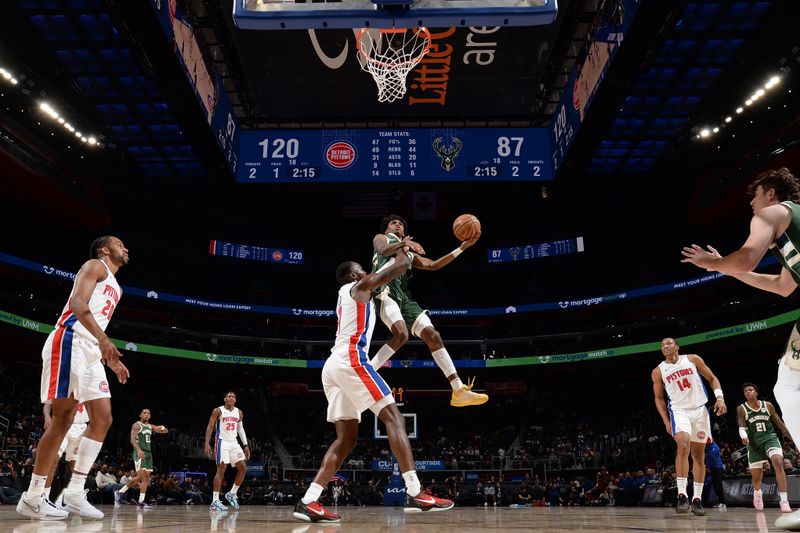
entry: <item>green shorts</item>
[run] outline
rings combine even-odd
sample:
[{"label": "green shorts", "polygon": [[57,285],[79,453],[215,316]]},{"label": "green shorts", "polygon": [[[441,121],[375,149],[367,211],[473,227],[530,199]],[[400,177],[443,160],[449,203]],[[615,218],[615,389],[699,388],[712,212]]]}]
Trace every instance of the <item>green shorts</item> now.
[{"label": "green shorts", "polygon": [[133,451],[134,470],[137,471],[144,469],[148,471],[153,471],[153,458],[151,452],[147,451],[144,451],[144,457],[140,459],[137,451]]},{"label": "green shorts", "polygon": [[763,436],[758,436],[750,440],[747,447],[748,453],[748,461],[750,465],[760,464],[761,463],[769,460],[769,450],[774,449],[779,450],[781,455],[783,454],[781,445],[776,435],[771,433]]},{"label": "green shorts", "polygon": [[[375,299],[376,307],[376,311],[379,315],[386,326],[389,327],[394,323],[402,318],[407,327],[408,331],[413,335],[419,336],[423,328],[431,324],[426,311],[422,309],[416,301],[404,296],[398,298],[391,294],[387,294],[383,299]],[[391,302],[385,299],[387,298],[391,299]]]}]

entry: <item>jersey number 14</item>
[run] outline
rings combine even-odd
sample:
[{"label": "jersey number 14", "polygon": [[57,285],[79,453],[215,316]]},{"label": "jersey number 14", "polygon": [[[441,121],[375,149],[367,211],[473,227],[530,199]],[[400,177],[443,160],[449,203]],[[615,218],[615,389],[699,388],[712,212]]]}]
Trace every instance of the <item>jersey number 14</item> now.
[{"label": "jersey number 14", "polygon": [[691,388],[691,384],[688,379],[689,378],[683,378],[683,380],[680,380],[676,382],[680,391],[683,391]]}]

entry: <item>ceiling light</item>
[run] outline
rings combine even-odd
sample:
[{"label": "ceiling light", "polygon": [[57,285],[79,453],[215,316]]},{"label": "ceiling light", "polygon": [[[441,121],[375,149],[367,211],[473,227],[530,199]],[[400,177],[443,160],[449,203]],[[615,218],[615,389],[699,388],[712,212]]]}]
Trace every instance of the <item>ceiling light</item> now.
[{"label": "ceiling light", "polygon": [[755,94],[758,98],[759,97],[763,96],[765,92],[764,89],[758,89]]},{"label": "ceiling light", "polygon": [[747,99],[749,100],[746,100],[745,104],[746,106],[750,106],[753,102],[752,99]]},{"label": "ceiling light", "polygon": [[714,132],[712,133],[716,133],[719,132],[719,127],[714,127],[712,131]]},{"label": "ceiling light", "polygon": [[731,116],[727,116],[725,119],[726,124],[727,123],[730,123],[732,121],[732,117]]},{"label": "ceiling light", "polygon": [[700,131],[700,136],[704,138],[708,137],[710,134],[711,133],[709,129],[707,128],[705,128]]},{"label": "ceiling light", "polygon": [[97,144],[97,141],[95,137],[91,136],[87,138],[87,140],[90,145],[94,145]]},{"label": "ceiling light", "polygon": [[736,113],[739,114],[743,112],[743,108],[742,107],[738,107],[736,110]]}]

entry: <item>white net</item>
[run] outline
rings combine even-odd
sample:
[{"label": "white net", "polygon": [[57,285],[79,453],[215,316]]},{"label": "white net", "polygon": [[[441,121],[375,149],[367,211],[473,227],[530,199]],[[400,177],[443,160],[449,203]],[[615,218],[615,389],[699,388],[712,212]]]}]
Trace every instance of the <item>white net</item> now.
[{"label": "white net", "polygon": [[403,97],[406,92],[406,79],[408,74],[419,62],[428,51],[430,47],[430,34],[426,28],[422,27],[417,29],[371,29],[363,28],[357,35],[357,46],[359,59],[362,69],[370,73],[378,86],[378,102],[393,102]]}]

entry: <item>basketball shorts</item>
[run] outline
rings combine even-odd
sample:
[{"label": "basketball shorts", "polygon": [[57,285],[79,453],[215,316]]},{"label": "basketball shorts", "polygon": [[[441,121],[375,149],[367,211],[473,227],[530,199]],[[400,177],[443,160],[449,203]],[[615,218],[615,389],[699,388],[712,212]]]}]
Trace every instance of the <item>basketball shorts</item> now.
[{"label": "basketball shorts", "polygon": [[94,341],[77,334],[70,328],[58,327],[48,336],[42,351],[43,367],[41,381],[41,399],[42,403],[52,399],[73,397],[81,403],[102,398],[110,398],[110,389],[102,362],[98,344]]},{"label": "basketball shorts", "polygon": [[217,464],[229,464],[234,465],[241,461],[245,461],[245,455],[238,441],[232,441],[218,440],[216,445],[215,454]]},{"label": "basketball shorts", "polygon": [[712,442],[711,435],[711,427],[708,409],[704,405],[694,408],[686,409],[670,408],[670,417],[673,436],[679,433],[684,432],[689,433],[690,437],[690,442],[694,442],[707,444]]},{"label": "basketball shorts", "polygon": [[71,425],[59,448],[58,455],[60,458],[65,452],[67,462],[75,460],[77,453],[77,449],[81,439],[88,425],[84,423]]},{"label": "basketball shorts", "polygon": [[432,323],[428,315],[427,311],[423,310],[415,301],[408,298],[403,298],[400,304],[387,293],[380,299],[376,299],[376,303],[381,320],[387,327],[391,329],[391,325],[398,321],[404,321],[409,332],[415,336],[420,337],[422,331],[427,327],[432,327]]},{"label": "basketball shorts", "polygon": [[[784,355],[779,361],[777,379],[773,390],[777,403],[781,410],[783,420],[792,438],[796,443],[800,441],[800,344],[797,324],[796,323],[787,342]],[[795,350],[796,345],[799,349]]]},{"label": "basketball shorts", "polygon": [[769,433],[765,435],[758,435],[749,441],[747,448],[748,460],[750,468],[763,468],[763,464],[769,461],[773,455],[783,455],[782,447],[777,437],[774,433]]},{"label": "basketball shorts", "polygon": [[368,409],[377,415],[385,406],[395,402],[390,388],[386,382],[368,362],[355,367],[351,365],[347,354],[332,354],[327,360],[323,368],[322,375],[323,388],[328,402],[327,421],[332,423],[341,420],[361,420],[361,413]]},{"label": "basketball shorts", "polygon": [[137,451],[135,449],[132,454],[133,458],[134,466],[134,470],[137,471],[143,469],[149,472],[153,472],[153,459],[151,451],[144,451],[144,457],[140,458]]}]

